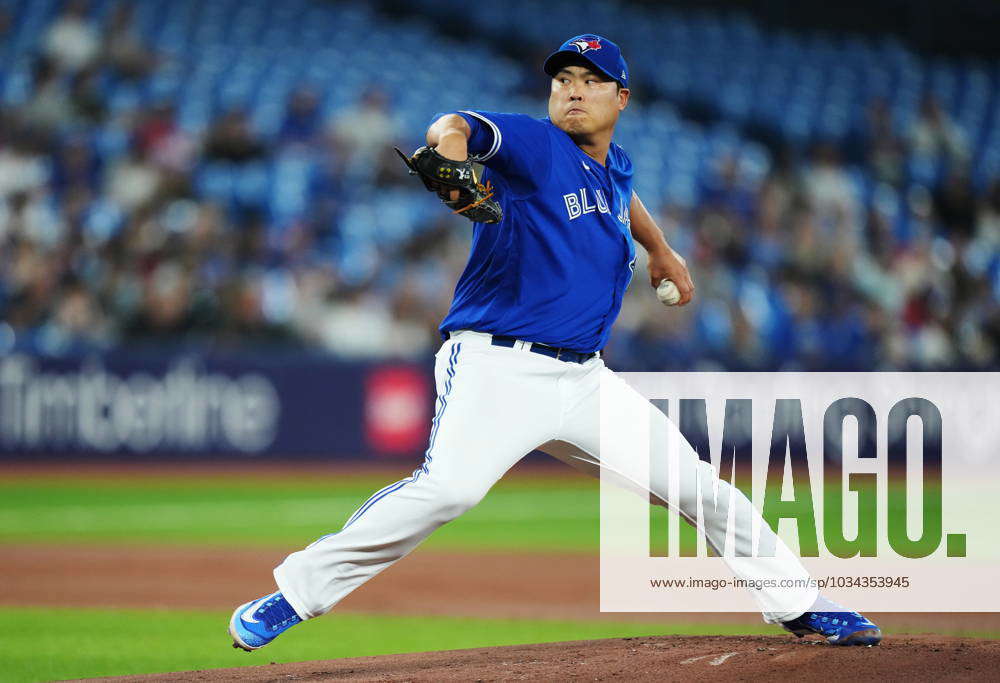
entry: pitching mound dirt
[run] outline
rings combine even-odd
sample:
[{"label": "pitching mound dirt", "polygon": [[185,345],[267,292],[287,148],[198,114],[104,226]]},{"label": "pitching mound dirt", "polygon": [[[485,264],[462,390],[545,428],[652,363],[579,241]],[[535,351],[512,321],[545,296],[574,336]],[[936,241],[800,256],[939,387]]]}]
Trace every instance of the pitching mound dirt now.
[{"label": "pitching mound dirt", "polygon": [[[115,681],[274,681],[309,680],[420,681],[483,681],[518,680],[541,681],[581,680],[600,681],[833,680],[990,680],[1000,668],[1000,641],[921,636],[888,637],[879,647],[833,647],[821,642],[778,636],[745,636],[737,637],[646,637],[420,653],[239,668],[125,677]],[[266,659],[265,652],[248,654]]]}]

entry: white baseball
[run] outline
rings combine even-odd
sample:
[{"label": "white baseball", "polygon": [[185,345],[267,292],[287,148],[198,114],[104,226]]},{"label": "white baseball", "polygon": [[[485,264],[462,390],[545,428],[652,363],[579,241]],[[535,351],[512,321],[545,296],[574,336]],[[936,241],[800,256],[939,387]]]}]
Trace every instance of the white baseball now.
[{"label": "white baseball", "polygon": [[663,279],[657,288],[656,293],[660,302],[667,306],[671,306],[675,305],[680,301],[681,295],[676,285],[670,279]]}]

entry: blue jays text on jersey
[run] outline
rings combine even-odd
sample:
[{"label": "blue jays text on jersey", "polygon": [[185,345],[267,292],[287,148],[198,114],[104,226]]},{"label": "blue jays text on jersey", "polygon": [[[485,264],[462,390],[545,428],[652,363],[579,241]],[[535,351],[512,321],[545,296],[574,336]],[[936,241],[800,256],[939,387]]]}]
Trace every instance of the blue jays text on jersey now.
[{"label": "blue jays text on jersey", "polygon": [[635,250],[630,231],[629,213],[632,195],[632,163],[622,148],[612,143],[604,166],[581,150],[567,134],[549,121],[524,115],[475,111],[460,111],[472,129],[468,147],[470,156],[485,166],[483,178],[491,180],[503,209],[503,220],[496,224],[475,224],[469,261],[457,284],[452,305],[440,328],[443,333],[465,329],[504,335],[587,353],[604,348],[634,269]]}]

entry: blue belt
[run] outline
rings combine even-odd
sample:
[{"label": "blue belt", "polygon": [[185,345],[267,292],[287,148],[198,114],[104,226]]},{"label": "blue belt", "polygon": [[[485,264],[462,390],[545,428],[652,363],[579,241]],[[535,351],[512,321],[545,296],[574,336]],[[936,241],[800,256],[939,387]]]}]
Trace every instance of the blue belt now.
[{"label": "blue belt", "polygon": [[[598,357],[599,352],[583,353],[563,348],[559,348],[537,343],[531,343],[530,348],[531,352],[547,356],[561,361],[577,363],[581,364],[593,358]],[[519,341],[516,337],[493,334],[491,345],[512,348]]]}]

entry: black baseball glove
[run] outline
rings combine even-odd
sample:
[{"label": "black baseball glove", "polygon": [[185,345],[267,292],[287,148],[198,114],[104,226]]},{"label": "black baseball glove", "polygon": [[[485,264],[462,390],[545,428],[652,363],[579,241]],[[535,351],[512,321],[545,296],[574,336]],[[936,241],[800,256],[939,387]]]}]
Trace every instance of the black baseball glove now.
[{"label": "black baseball glove", "polygon": [[[488,180],[485,185],[480,183],[471,162],[450,160],[441,155],[432,147],[423,146],[416,150],[412,156],[408,157],[396,147],[396,150],[407,166],[410,174],[419,176],[428,190],[436,193],[453,212],[464,216],[473,222],[496,223],[502,219],[502,209],[498,202],[493,199],[493,189]],[[451,199],[451,192],[458,190],[457,198]]]}]

